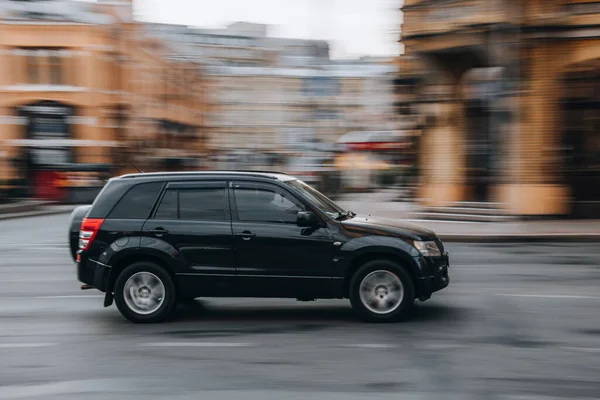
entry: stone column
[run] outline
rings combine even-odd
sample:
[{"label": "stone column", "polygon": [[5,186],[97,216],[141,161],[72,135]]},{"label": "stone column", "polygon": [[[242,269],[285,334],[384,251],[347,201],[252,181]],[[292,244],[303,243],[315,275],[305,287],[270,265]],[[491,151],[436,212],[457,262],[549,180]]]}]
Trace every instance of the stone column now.
[{"label": "stone column", "polygon": [[466,200],[467,190],[465,183],[465,122],[464,109],[459,92],[458,80],[451,75],[439,72],[436,77],[436,81],[429,85],[424,97],[436,100],[422,105],[425,116],[426,124],[419,152],[421,171],[420,192],[419,196],[423,205],[428,206],[442,206],[454,202]]},{"label": "stone column", "polygon": [[505,203],[511,213],[521,215],[552,215],[568,213],[568,186],[561,184],[560,169],[556,163],[562,130],[562,111],[560,104],[562,75],[560,54],[564,51],[557,42],[547,42],[533,44],[523,55],[523,59],[528,63],[520,82],[520,95],[513,107],[518,118],[511,128],[517,131],[511,132],[512,168],[509,181],[498,186],[497,195],[499,201]]}]

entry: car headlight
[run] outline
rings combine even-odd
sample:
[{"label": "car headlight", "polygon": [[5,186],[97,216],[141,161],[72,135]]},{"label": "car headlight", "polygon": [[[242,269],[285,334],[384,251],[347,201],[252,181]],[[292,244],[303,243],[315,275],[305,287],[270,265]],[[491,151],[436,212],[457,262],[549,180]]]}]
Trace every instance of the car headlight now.
[{"label": "car headlight", "polygon": [[436,243],[437,242],[431,241],[414,241],[413,243],[415,248],[424,256],[429,257],[441,257],[441,252],[439,248]]}]

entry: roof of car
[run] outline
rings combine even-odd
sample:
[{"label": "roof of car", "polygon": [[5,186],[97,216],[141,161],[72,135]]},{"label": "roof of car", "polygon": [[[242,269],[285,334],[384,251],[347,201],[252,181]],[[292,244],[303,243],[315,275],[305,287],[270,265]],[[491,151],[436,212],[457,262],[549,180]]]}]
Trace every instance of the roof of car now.
[{"label": "roof of car", "polygon": [[117,177],[118,179],[141,178],[164,177],[180,177],[203,176],[213,176],[211,175],[226,176],[253,177],[259,177],[283,181],[288,181],[296,178],[281,172],[267,171],[249,171],[215,170],[213,171],[189,171],[167,172],[160,172],[142,173],[128,174]]}]

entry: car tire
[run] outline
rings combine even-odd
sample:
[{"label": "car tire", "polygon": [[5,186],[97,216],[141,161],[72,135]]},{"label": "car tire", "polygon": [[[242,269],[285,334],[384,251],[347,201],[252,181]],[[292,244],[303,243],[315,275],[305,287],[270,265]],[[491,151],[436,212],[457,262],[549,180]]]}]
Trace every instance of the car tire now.
[{"label": "car tire", "polygon": [[415,288],[414,281],[406,270],[395,263],[385,260],[373,260],[360,267],[352,277],[349,288],[349,295],[351,304],[356,313],[364,320],[370,322],[391,322],[404,319],[410,315],[414,305],[415,295]]},{"label": "car tire", "polygon": [[173,279],[165,269],[151,262],[136,262],[123,270],[116,279],[114,291],[114,297],[117,308],[124,317],[130,321],[137,323],[149,323],[162,322],[170,316],[176,305],[176,289]]}]

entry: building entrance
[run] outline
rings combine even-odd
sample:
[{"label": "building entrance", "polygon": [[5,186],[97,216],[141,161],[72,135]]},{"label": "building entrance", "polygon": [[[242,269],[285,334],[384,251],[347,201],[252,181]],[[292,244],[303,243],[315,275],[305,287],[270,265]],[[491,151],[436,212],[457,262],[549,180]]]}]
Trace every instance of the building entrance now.
[{"label": "building entrance", "polygon": [[566,77],[563,104],[564,125],[563,130],[564,167],[563,178],[571,190],[571,215],[576,218],[600,218],[600,69],[597,62],[586,68],[584,64],[575,71],[569,72]]},{"label": "building entrance", "polygon": [[44,101],[23,106],[18,109],[20,116],[24,119],[25,136],[28,141],[27,145],[24,149],[24,156],[22,165],[25,169],[23,173],[27,183],[28,195],[35,198],[57,200],[61,198],[60,190],[56,184],[56,168],[62,165],[71,163],[73,158],[72,147],[65,145],[65,140],[71,138],[69,118],[74,115],[74,107],[54,102]]}]

